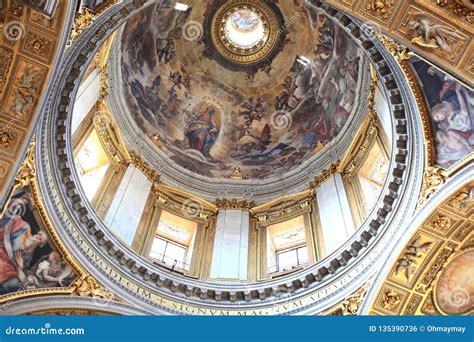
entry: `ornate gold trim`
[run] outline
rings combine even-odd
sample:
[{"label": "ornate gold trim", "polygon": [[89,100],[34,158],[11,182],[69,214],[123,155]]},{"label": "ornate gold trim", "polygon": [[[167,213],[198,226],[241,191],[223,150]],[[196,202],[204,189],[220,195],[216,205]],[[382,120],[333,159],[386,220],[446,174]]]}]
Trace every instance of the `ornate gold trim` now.
[{"label": "ornate gold trim", "polygon": [[112,6],[116,4],[118,0],[110,0],[101,5],[97,12],[92,11],[85,7],[79,12],[75,15],[74,22],[67,45],[70,46],[84,30],[85,30],[103,13]]},{"label": "ornate gold trim", "polygon": [[327,168],[323,170],[320,174],[314,177],[313,181],[310,182],[310,188],[314,190],[318,188],[332,176],[336,173],[337,173],[340,167],[340,163],[339,161],[334,164],[332,164]]},{"label": "ornate gold trim", "polygon": [[448,262],[457,256],[474,247],[473,242],[474,234],[472,230],[474,215],[474,203],[470,198],[470,194],[474,187],[474,182],[472,182],[455,192],[435,209],[431,213],[420,226],[400,253],[392,266],[371,305],[371,313],[378,315],[382,314],[389,315],[435,315],[444,314],[442,310],[437,306],[435,289],[441,273]]},{"label": "ornate gold trim", "polygon": [[401,63],[410,59],[410,54],[409,49],[405,46],[401,45],[391,38],[383,34],[379,34],[377,37],[384,45],[387,50],[392,54],[399,63]]},{"label": "ornate gold trim", "polygon": [[357,315],[368,291],[374,279],[371,279],[360,287],[360,288],[353,293],[342,301],[329,309],[317,315],[324,316],[353,316]]},{"label": "ornate gold trim", "polygon": [[447,178],[445,170],[434,166],[428,166],[425,171],[423,177],[423,182],[421,191],[420,196],[418,200],[418,204],[417,209],[420,209],[423,205],[437,190],[441,188],[444,184]]},{"label": "ornate gold trim", "polygon": [[130,157],[130,163],[136,168],[144,174],[153,184],[157,184],[158,183],[160,178],[160,174],[154,169],[145,161],[142,159],[140,155],[133,151],[129,151]]},{"label": "ornate gold trim", "polygon": [[34,138],[30,143],[25,160],[23,162],[15,178],[14,185],[14,189],[22,188],[26,187],[31,184],[36,176],[35,159],[35,151],[36,143]]},{"label": "ornate gold trim", "polygon": [[[273,52],[280,38],[279,29],[280,31],[279,22],[275,14],[264,2],[257,0],[232,0],[224,3],[216,12],[213,16],[210,27],[210,38],[217,52],[225,59],[233,63],[244,65],[254,64],[264,59]],[[226,36],[225,31],[225,27],[228,17],[235,11],[240,9],[248,9],[256,13],[260,18],[264,26],[264,34],[262,39],[254,46],[250,48],[242,48],[234,45]]]},{"label": "ornate gold trim", "polygon": [[215,206],[220,210],[237,210],[248,211],[252,209],[255,205],[254,201],[243,200],[231,199],[217,199],[215,203]]},{"label": "ornate gold trim", "polygon": [[[95,112],[92,119],[94,128],[96,131],[102,146],[111,162],[116,164],[123,163],[126,161],[131,161],[138,169],[142,168],[148,172],[144,174],[151,177],[151,167],[144,163],[138,155],[130,153],[125,146],[125,143],[118,127],[112,118],[107,104],[105,100],[99,100],[95,106]],[[158,174],[155,175],[159,178]],[[106,92],[109,90],[103,90]]]},{"label": "ornate gold trim", "polygon": [[438,6],[442,8],[455,18],[459,18],[465,21],[470,24],[474,22],[474,5],[472,1],[468,0],[431,0]]},{"label": "ornate gold trim", "polygon": [[116,296],[110,292],[106,289],[100,284],[91,276],[83,276],[76,280],[70,287],[73,295],[77,295],[83,297],[91,297],[100,299],[104,299],[108,301],[122,301]]},{"label": "ornate gold trim", "polygon": [[97,16],[93,14],[94,13],[86,8],[84,8],[79,12],[77,13],[74,19],[74,23],[73,27],[71,31],[70,37],[67,43],[67,45],[71,45],[83,31],[89,27],[96,18]]}]

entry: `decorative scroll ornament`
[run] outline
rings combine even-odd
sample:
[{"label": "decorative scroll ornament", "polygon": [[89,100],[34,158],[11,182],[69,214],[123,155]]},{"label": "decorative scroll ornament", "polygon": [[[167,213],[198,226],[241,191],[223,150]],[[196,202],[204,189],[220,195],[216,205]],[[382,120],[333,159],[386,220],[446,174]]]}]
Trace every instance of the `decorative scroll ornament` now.
[{"label": "decorative scroll ornament", "polygon": [[100,94],[99,99],[102,100],[106,98],[109,94],[109,93],[108,72],[106,67],[104,67],[99,69],[100,87]]},{"label": "decorative scroll ornament", "polygon": [[474,3],[470,0],[436,0],[436,4],[441,7],[451,12],[452,14],[465,20],[469,23],[472,23],[474,20]]},{"label": "decorative scroll ornament", "polygon": [[23,188],[27,186],[32,183],[36,175],[35,160],[35,148],[36,144],[34,140],[30,143],[26,158],[20,168],[14,182],[14,188]]},{"label": "decorative scroll ornament", "polygon": [[92,297],[106,300],[111,301],[117,300],[117,297],[102,286],[91,276],[86,276],[77,280],[72,286],[73,294],[83,297]]},{"label": "decorative scroll ornament", "polygon": [[328,168],[323,170],[319,175],[315,176],[312,182],[310,182],[310,187],[314,189],[318,188],[334,174],[338,171],[339,166],[339,162],[338,162],[334,164],[331,164]]},{"label": "decorative scroll ornament", "polygon": [[439,213],[435,218],[433,222],[432,223],[434,228],[439,231],[448,231],[451,226],[452,223],[450,218],[447,216],[443,214]]},{"label": "decorative scroll ornament", "polygon": [[371,283],[371,281],[370,281],[366,283],[354,293],[348,297],[343,301],[341,305],[342,313],[344,315],[357,315],[362,304],[368,289]]},{"label": "decorative scroll ornament", "polygon": [[401,62],[406,61],[410,59],[410,56],[409,51],[407,47],[399,44],[394,40],[382,34],[381,33],[378,37],[379,39],[384,45],[389,52],[395,57],[398,62]]},{"label": "decorative scroll ornament", "polygon": [[154,184],[159,182],[160,178],[160,174],[155,170],[146,162],[135,152],[130,150],[131,164],[138,169]]},{"label": "decorative scroll ornament", "polygon": [[424,174],[424,179],[422,188],[420,196],[418,203],[418,210],[425,203],[427,199],[428,199],[444,184],[446,180],[446,176],[443,170],[439,168],[434,166],[429,166],[426,170]]},{"label": "decorative scroll ornament", "polygon": [[396,0],[372,0],[367,2],[366,6],[366,10],[376,16],[380,17],[384,19],[388,19],[389,18],[393,8],[395,6]]},{"label": "decorative scroll ornament", "polygon": [[216,205],[219,209],[224,210],[249,210],[256,205],[254,201],[242,200],[240,201],[236,199],[217,199],[216,201]]},{"label": "decorative scroll ornament", "polygon": [[84,9],[76,15],[74,19],[74,23],[69,40],[67,45],[71,45],[74,40],[86,29],[90,26],[95,19],[96,18],[92,13],[91,11],[86,8],[82,8]]},{"label": "decorative scroll ornament", "polygon": [[378,81],[378,77],[376,73],[377,72],[372,72],[371,79],[371,83],[370,90],[368,98],[368,112],[373,114],[376,110],[376,97]]},{"label": "decorative scroll ornament", "polygon": [[391,311],[395,311],[401,302],[402,298],[402,295],[397,292],[393,290],[389,290],[384,293],[382,299],[382,305],[384,309]]}]

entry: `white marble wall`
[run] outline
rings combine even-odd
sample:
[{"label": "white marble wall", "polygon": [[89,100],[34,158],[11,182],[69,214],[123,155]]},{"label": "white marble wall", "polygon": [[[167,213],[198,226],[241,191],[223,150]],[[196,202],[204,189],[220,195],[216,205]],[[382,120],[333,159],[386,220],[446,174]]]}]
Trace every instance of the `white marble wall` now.
[{"label": "white marble wall", "polygon": [[237,210],[221,210],[218,214],[217,221],[210,277],[218,279],[236,279],[243,280],[247,279],[248,257],[249,222],[249,212]]},{"label": "white marble wall", "polygon": [[326,254],[330,254],[342,245],[347,239],[355,233],[354,224],[341,175],[337,173],[327,180],[316,192],[319,211]]},{"label": "white marble wall", "polygon": [[392,125],[390,109],[388,102],[384,95],[381,91],[379,85],[376,92],[376,112],[384,129],[384,130],[390,141],[392,140],[392,129],[393,131]]},{"label": "white marble wall", "polygon": [[74,107],[72,120],[71,125],[71,129],[72,134],[73,134],[90,111],[98,100],[100,93],[100,78],[96,68],[94,69],[87,78],[87,79],[83,81],[79,88]]},{"label": "white marble wall", "polygon": [[114,199],[104,221],[105,224],[119,237],[128,244],[131,245],[137,230],[152,184],[145,175],[133,166],[129,166],[121,183]]}]

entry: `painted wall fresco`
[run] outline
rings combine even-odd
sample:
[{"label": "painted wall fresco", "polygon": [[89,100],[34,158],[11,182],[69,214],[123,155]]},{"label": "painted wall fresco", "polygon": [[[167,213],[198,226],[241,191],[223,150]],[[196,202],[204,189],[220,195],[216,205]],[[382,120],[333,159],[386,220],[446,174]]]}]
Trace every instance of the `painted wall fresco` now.
[{"label": "painted wall fresco", "polygon": [[421,82],[428,107],[435,137],[437,154],[436,161],[438,165],[447,168],[451,167],[470,153],[474,151],[474,92],[468,89],[448,75],[431,66],[427,63],[416,59],[412,64]]},{"label": "painted wall fresco", "polygon": [[270,65],[255,71],[231,71],[205,57],[204,44],[199,40],[192,40],[183,34],[190,26],[203,21],[206,8],[202,1],[193,1],[188,11],[175,11],[169,8],[152,7],[128,21],[121,38],[123,95],[137,124],[173,162],[193,172],[209,177],[229,178],[234,167],[240,167],[244,178],[257,179],[280,176],[305,162],[339,134],[344,127],[359,95],[359,83],[362,53],[346,34],[326,17],[316,13],[308,13],[301,1],[278,3],[287,20],[288,30],[283,49]]},{"label": "painted wall fresco", "polygon": [[436,296],[438,305],[443,312],[450,315],[457,315],[466,313],[474,308],[474,251],[470,250],[460,255],[453,259],[446,267],[441,274],[436,287]]},{"label": "painted wall fresco", "polygon": [[5,207],[4,212],[0,220],[0,295],[24,290],[55,287],[66,287],[71,284],[75,277],[74,273],[55,249],[50,241],[50,237],[35,214],[35,209],[28,189],[22,189],[15,193]]}]

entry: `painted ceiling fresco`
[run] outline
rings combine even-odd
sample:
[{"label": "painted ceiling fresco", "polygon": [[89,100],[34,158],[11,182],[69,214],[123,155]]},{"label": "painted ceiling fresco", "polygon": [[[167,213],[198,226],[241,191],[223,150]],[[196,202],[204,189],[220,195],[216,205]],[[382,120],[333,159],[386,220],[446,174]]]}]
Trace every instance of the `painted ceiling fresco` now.
[{"label": "painted ceiling fresco", "polygon": [[234,168],[239,167],[245,179],[260,179],[283,175],[306,161],[341,132],[349,118],[360,90],[358,85],[361,71],[362,53],[346,34],[328,18],[318,13],[309,13],[302,1],[275,1],[285,18],[284,39],[279,53],[271,62],[255,70],[232,71],[210,59],[202,40],[202,24],[207,10],[205,2],[195,0],[185,12],[168,7],[153,6],[128,21],[121,37],[123,96],[137,125],[173,162],[195,173],[212,178],[228,178]]},{"label": "painted ceiling fresco", "polygon": [[437,164],[445,168],[449,168],[457,163],[474,151],[474,92],[466,87],[450,76],[435,68],[422,60],[413,60],[412,65],[418,76],[425,95],[425,99],[429,108],[429,112],[436,143],[436,160]]}]

